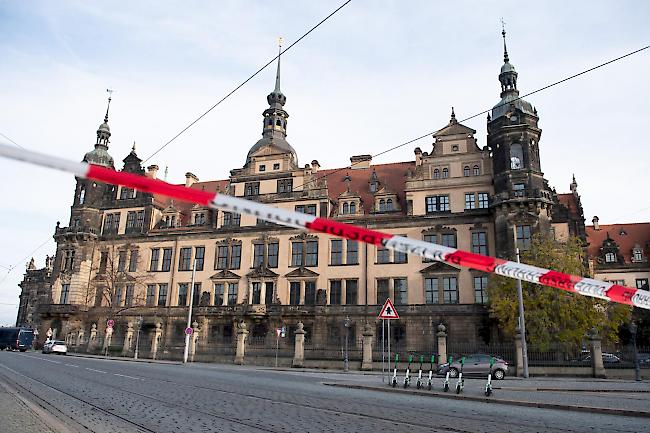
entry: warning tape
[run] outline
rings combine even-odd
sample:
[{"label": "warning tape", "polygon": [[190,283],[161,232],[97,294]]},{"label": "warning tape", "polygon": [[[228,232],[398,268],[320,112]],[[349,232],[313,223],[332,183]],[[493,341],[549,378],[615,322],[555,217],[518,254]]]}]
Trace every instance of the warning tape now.
[{"label": "warning tape", "polygon": [[563,273],[520,263],[477,254],[409,238],[381,232],[331,220],[288,210],[227,195],[218,194],[171,184],[139,175],[122,172],[96,165],[71,161],[57,157],[20,149],[0,143],[0,156],[60,170],[71,173],[78,177],[134,188],[140,191],[164,195],[179,200],[200,204],[205,206],[253,216],[266,221],[300,229],[304,229],[362,242],[438,261],[556,288],[570,292],[643,308],[650,309],[650,291],[636,289],[597,280]]}]

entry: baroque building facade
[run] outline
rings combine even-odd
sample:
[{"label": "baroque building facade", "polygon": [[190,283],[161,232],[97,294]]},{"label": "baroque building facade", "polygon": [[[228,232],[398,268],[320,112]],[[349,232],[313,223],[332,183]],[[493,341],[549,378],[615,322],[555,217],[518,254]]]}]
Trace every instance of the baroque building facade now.
[{"label": "baroque building facade", "polygon": [[[303,323],[308,348],[336,346],[346,331],[355,345],[363,333],[382,334],[376,316],[387,297],[392,299],[402,319],[393,324],[393,348],[413,351],[434,347],[438,324],[445,324],[450,341],[474,343],[494,341],[500,336],[486,309],[488,275],[327,235],[306,233],[253,218],[174,201],[164,197],[78,178],[68,226],[55,226],[57,249],[47,277],[49,298],[36,306],[37,321],[30,322],[21,308],[18,321],[37,326],[43,339],[47,329],[75,344],[100,344],[110,318],[116,322],[111,338],[130,352],[135,323],[140,324],[141,357],[173,352],[181,344],[190,302],[200,347],[228,347],[241,321],[247,324],[252,341],[275,343],[275,329],[286,327],[290,338],[299,321]],[[192,173],[186,173],[186,187],[227,194],[284,208],[493,256],[512,257],[515,243],[525,249],[535,232],[554,233],[556,237],[584,236],[584,219],[577,189],[568,194],[556,194],[544,177],[539,156],[540,134],[538,110],[518,96],[517,73],[508,58],[504,36],[504,63],[499,74],[500,100],[487,118],[487,145],[479,147],[474,130],[458,122],[452,109],[450,121],[433,135],[433,145],[426,151],[416,147],[412,161],[373,165],[371,155],[353,155],[349,168],[323,169],[316,160],[299,166],[297,151],[287,142],[287,99],[280,89],[280,59],[274,89],[267,97],[268,107],[263,112],[262,138],[250,148],[243,166],[232,170],[228,179],[202,182]],[[87,162],[116,169],[109,151],[110,133],[108,107],[93,149],[82,158]],[[156,179],[158,166],[144,167],[134,148],[124,160],[121,170]]]}]

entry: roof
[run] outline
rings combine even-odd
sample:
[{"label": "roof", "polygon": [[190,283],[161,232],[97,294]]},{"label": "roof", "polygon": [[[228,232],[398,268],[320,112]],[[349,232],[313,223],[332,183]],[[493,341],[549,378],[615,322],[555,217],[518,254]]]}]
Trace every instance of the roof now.
[{"label": "roof", "polygon": [[561,204],[567,207],[571,216],[580,216],[580,205],[576,196],[572,193],[566,193],[562,194],[557,194],[558,199]]},{"label": "roof", "polygon": [[396,193],[402,212],[406,211],[405,185],[406,181],[406,175],[409,170],[415,171],[415,162],[400,162],[384,164],[372,165],[368,168],[361,168],[349,169],[345,168],[321,170],[315,175],[319,178],[327,177],[329,197],[332,200],[338,200],[339,195],[346,191],[347,184],[342,180],[348,175],[350,179],[350,192],[359,194],[363,203],[364,213],[368,214],[373,207],[374,199],[374,195],[370,190],[369,186],[373,170],[376,174],[379,183],[378,192],[383,186],[387,191]]},{"label": "roof", "polygon": [[502,98],[500,102],[493,107],[492,112],[492,121],[500,117],[505,115],[509,111],[511,106],[513,106],[518,109],[527,114],[536,116],[535,110],[529,102],[519,98],[518,94],[513,92],[507,92]]},{"label": "roof", "polygon": [[645,257],[650,257],[650,222],[643,223],[616,224],[606,225],[599,225],[599,230],[595,230],[593,225],[586,226],[587,239],[589,243],[588,250],[589,257],[595,257],[599,256],[601,247],[604,241],[608,236],[618,244],[619,248],[619,254],[623,256],[626,263],[631,263],[632,251],[636,244],[643,248]]}]

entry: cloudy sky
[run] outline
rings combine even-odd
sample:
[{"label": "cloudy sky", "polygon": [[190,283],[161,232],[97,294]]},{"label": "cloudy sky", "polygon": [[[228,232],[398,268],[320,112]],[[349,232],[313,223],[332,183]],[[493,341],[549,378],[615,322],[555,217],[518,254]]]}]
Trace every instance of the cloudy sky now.
[{"label": "cloudy sky", "polygon": [[[351,155],[376,153],[446,125],[453,105],[460,120],[492,107],[499,99],[498,73],[502,62],[501,17],[507,23],[509,55],[519,73],[518,88],[525,93],[649,44],[648,20],[650,2],[573,1],[528,2],[524,8],[520,1],[409,1],[355,0],[283,56],[282,89],[287,97],[289,142],[296,148],[301,165],[317,159],[324,168],[347,166]],[[135,140],[138,154],[144,159],[273,56],[280,34],[288,45],[341,4],[343,0],[311,1],[113,1],[0,1],[0,132],[23,147],[78,160],[94,146],[95,132],[105,114],[106,88],[115,89],[109,122],[112,130],[110,152],[120,164]],[[540,145],[542,167],[552,186],[565,193],[575,172],[588,222],[596,214],[602,223],[650,221],[648,190],[650,183],[650,156],[648,141],[650,54],[649,50],[528,98],[538,109],[543,136]],[[74,177],[0,159],[0,183],[4,200],[0,214],[0,324],[14,323],[24,265],[33,255],[39,268],[55,247],[52,237],[56,220],[67,226],[74,185]],[[262,113],[276,73],[271,66],[150,161],[168,170],[168,181],[182,183],[188,170],[203,180],[227,178],[230,169],[242,167],[248,149],[260,138]],[[376,163],[412,160],[416,145],[429,152],[432,140],[428,138],[376,158]],[[465,123],[478,131],[479,145],[485,145],[485,115]]]}]

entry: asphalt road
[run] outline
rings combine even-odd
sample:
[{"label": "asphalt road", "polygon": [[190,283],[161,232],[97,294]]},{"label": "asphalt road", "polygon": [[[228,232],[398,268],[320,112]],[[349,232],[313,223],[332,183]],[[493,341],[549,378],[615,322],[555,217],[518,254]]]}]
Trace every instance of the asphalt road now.
[{"label": "asphalt road", "polygon": [[[325,386],[321,383],[346,379],[346,374],[325,372],[277,371],[253,367],[201,364],[193,365],[157,364],[46,355],[35,353],[0,352],[0,381],[8,384],[62,422],[72,431],[117,432],[312,432],[322,431],[343,432],[635,432],[650,431],[649,419],[621,416],[501,405]],[[375,375],[358,379],[376,383],[381,379]]]}]

